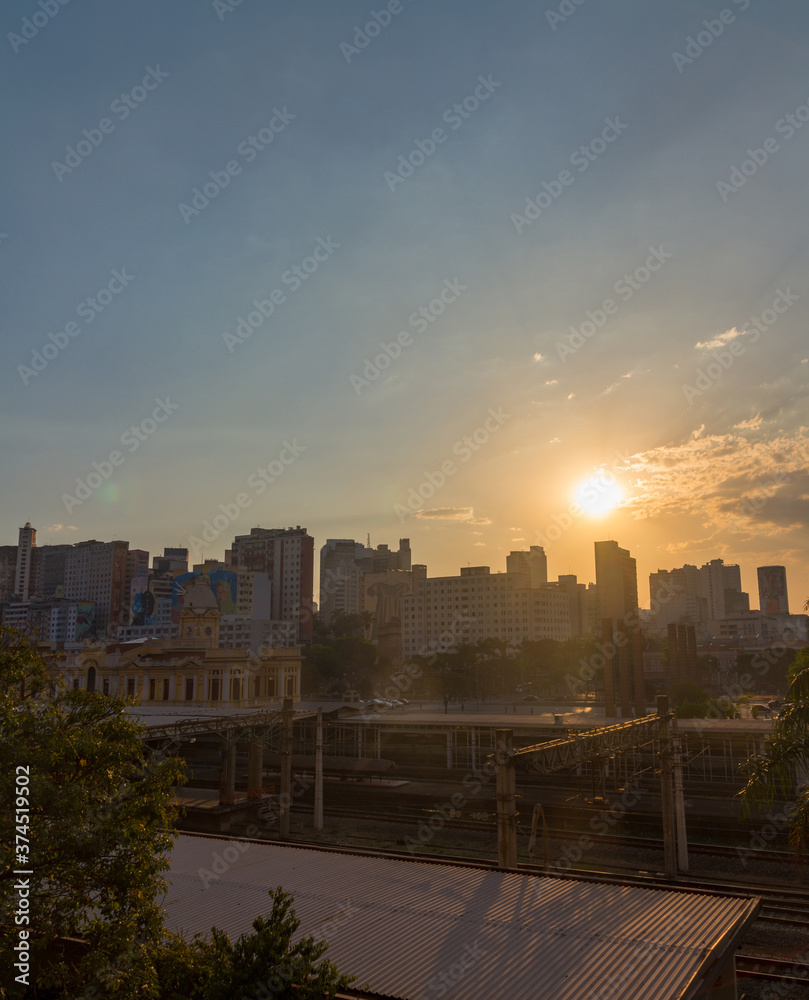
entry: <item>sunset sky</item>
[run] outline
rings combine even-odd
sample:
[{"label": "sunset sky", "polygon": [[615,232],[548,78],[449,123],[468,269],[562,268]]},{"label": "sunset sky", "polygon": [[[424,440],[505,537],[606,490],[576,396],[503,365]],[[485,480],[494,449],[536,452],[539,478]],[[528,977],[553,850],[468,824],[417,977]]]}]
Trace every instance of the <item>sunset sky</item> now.
[{"label": "sunset sky", "polygon": [[[741,564],[743,585],[757,609],[756,565],[786,564],[792,612],[809,597],[807,552],[809,337],[809,8],[797,0],[727,0],[726,5],[650,0],[396,2],[78,2],[12,0],[3,9],[4,170],[0,249],[4,279],[0,544],[16,544],[18,528],[30,519],[41,543],[120,538],[155,553],[201,536],[206,521],[229,522],[203,552],[214,559],[251,527],[307,526],[318,549],[329,536],[410,545],[432,577],[481,563],[502,570],[509,550],[545,543],[550,572],[594,580],[593,541],[613,537],[637,558],[641,603],[648,605],[648,572],[720,557]],[[594,476],[600,517],[574,508],[577,488]]]}]

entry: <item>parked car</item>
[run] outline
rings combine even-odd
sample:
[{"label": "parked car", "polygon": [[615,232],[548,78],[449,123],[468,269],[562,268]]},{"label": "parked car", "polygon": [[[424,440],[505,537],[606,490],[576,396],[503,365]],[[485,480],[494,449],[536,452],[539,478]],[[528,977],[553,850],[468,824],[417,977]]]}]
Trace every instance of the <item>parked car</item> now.
[{"label": "parked car", "polygon": [[531,702],[535,703],[539,701],[538,696],[531,694],[523,696],[522,701],[525,702]]}]

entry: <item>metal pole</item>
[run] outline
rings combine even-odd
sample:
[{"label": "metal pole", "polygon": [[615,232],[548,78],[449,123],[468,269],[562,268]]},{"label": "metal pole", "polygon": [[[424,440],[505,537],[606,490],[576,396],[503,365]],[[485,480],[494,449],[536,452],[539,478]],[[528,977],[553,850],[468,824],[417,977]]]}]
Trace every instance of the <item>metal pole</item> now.
[{"label": "metal pole", "polygon": [[496,764],[498,847],[498,863],[501,868],[517,868],[516,819],[516,779],[513,761],[513,730],[496,730]]},{"label": "metal pole", "polygon": [[248,798],[258,798],[261,793],[263,782],[263,746],[259,739],[252,739],[249,745],[248,770]]},{"label": "metal pole", "polygon": [[[661,772],[661,799],[663,830],[665,874],[669,877],[676,878],[677,870],[676,835],[674,813],[672,773],[672,752],[670,736],[670,723],[667,719],[661,728],[660,768]],[[658,716],[668,716],[668,699],[666,695],[659,695],[657,700]]]},{"label": "metal pole", "polygon": [[235,797],[235,780],[236,746],[235,741],[228,737],[224,748],[221,753],[219,806],[228,806],[233,804]]},{"label": "metal pole", "polygon": [[682,769],[682,750],[680,737],[675,719],[672,724],[673,734],[673,779],[677,842],[677,856],[679,870],[686,873],[689,869],[688,847],[684,803]]},{"label": "metal pole", "polygon": [[285,840],[290,838],[292,760],[292,698],[284,698],[283,702],[281,726],[281,755],[279,839]]},{"label": "metal pole", "polygon": [[323,733],[322,708],[318,708],[317,713],[316,747],[315,764],[315,791],[314,814],[314,832],[321,832],[324,826],[323,813]]}]

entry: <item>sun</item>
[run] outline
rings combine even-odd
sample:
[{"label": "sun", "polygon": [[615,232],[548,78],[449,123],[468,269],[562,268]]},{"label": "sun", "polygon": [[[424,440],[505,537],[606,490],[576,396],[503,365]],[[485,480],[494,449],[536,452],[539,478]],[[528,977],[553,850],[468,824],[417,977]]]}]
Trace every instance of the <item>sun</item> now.
[{"label": "sun", "polygon": [[607,474],[602,474],[591,477],[579,484],[574,493],[574,500],[582,509],[584,513],[592,517],[601,517],[607,514],[618,506],[623,498],[623,494],[615,479]]}]

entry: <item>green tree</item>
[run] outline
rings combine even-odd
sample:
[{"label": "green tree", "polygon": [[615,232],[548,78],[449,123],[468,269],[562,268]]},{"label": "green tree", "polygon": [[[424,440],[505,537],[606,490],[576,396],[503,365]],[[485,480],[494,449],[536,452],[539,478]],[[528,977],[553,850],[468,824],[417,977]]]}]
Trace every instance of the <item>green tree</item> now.
[{"label": "green tree", "polygon": [[[26,987],[6,986],[14,962],[15,912],[19,913],[15,868],[31,868],[29,907],[33,918],[28,928],[33,970],[26,996],[50,1000],[204,1000],[262,996],[278,982],[277,998],[330,997],[349,980],[322,958],[327,946],[306,938],[293,946],[290,941],[299,924],[291,908],[291,898],[277,889],[269,916],[256,919],[253,932],[231,945],[225,934],[212,929],[210,940],[188,942],[166,931],[160,900],[166,888],[165,874],[174,835],[173,788],[184,780],[183,764],[175,757],[146,749],[141,726],[126,713],[126,701],[96,693],[63,690],[34,647],[9,630],[0,628],[0,791],[4,803],[15,803],[0,814],[0,950],[4,979],[0,984],[0,997],[22,997]],[[60,938],[74,938],[85,944],[69,959],[58,960]],[[27,770],[28,804],[17,798],[15,787],[18,766]]]},{"label": "green tree", "polygon": [[[116,965],[140,967],[146,991],[157,988],[150,943],[160,936],[163,915],[158,900],[165,888],[166,855],[172,844],[171,788],[183,780],[183,767],[177,758],[151,756],[140,738],[138,725],[126,714],[124,701],[85,691],[54,690],[46,665],[33,647],[8,630],[0,631],[0,787],[4,804],[15,802],[14,784],[18,766],[27,768],[30,796],[18,826],[16,812],[6,806],[0,819],[2,870],[0,877],[0,925],[13,928],[16,899],[12,870],[28,857],[35,876],[30,885],[32,957],[36,966],[57,938],[76,937],[91,945],[76,968],[58,967],[42,971],[39,984],[71,990],[93,986],[105,998],[132,996],[130,983],[116,972]],[[0,942],[0,963],[11,969],[11,935]],[[19,831],[28,841],[19,840],[21,854],[12,853]]]},{"label": "green tree", "polygon": [[790,828],[790,842],[793,849],[802,849],[809,827],[809,647],[804,647],[797,654],[789,669],[789,684],[783,708],[773,723],[772,734],[766,740],[762,752],[749,758],[741,767],[742,774],[748,779],[741,795],[744,810],[749,813],[755,808],[771,809],[775,801],[792,801]]},{"label": "green tree", "polygon": [[271,996],[280,1000],[318,1000],[335,997],[337,990],[349,987],[354,977],[339,974],[334,964],[322,957],[329,946],[324,942],[316,942],[310,935],[292,945],[292,939],[300,924],[292,907],[293,898],[280,887],[270,893],[272,908],[268,918],[260,916],[253,923],[253,933],[240,936],[233,944],[222,931],[212,928],[209,941],[197,935],[191,943],[174,934],[165,940],[156,962],[161,989],[160,1000],[243,1000]]}]

